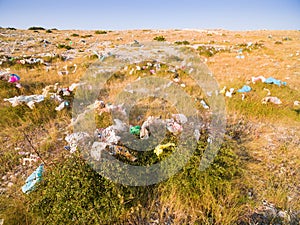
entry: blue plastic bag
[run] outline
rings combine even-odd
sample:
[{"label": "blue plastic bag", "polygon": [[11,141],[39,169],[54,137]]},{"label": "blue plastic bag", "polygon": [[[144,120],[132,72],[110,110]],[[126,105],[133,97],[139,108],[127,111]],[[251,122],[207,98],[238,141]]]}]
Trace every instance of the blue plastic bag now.
[{"label": "blue plastic bag", "polygon": [[34,188],[36,184],[36,183],[40,182],[42,178],[42,174],[44,170],[44,166],[42,163],[30,176],[26,179],[25,184],[22,188],[23,193],[27,193],[31,192]]},{"label": "blue plastic bag", "polygon": [[285,82],[280,81],[282,80],[278,80],[272,77],[267,78],[264,82],[264,83],[271,84],[275,84],[279,86],[284,85],[285,86],[288,84]]},{"label": "blue plastic bag", "polygon": [[241,89],[237,90],[237,92],[242,93],[246,92],[250,92],[251,91],[251,87],[246,85],[244,85]]}]

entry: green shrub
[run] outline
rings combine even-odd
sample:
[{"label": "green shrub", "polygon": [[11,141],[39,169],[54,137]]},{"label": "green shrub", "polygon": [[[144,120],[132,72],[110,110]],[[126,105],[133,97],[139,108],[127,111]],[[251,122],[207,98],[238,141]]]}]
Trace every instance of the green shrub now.
[{"label": "green shrub", "polygon": [[174,44],[179,45],[188,45],[191,43],[185,40],[183,41],[175,41]]},{"label": "green shrub", "polygon": [[102,177],[89,166],[84,160],[77,156],[72,155],[59,164],[48,169],[43,180],[38,186],[36,190],[29,195],[32,212],[37,220],[36,223],[41,224],[116,224],[121,221],[122,215],[128,210],[139,203],[143,199],[147,198],[147,195],[151,193],[151,188],[125,187],[114,183]]},{"label": "green shrub", "polygon": [[95,34],[107,34],[107,31],[102,30],[99,30],[95,31]]},{"label": "green shrub", "polygon": [[46,29],[46,33],[52,33],[52,31],[48,29],[47,31]]},{"label": "green shrub", "polygon": [[28,30],[44,30],[46,29],[42,27],[38,27],[32,26],[34,27],[29,27]]},{"label": "green shrub", "polygon": [[60,49],[64,48],[68,50],[73,49],[71,46],[62,44],[58,44],[57,47]]},{"label": "green shrub", "polygon": [[153,38],[153,40],[158,41],[166,41],[165,37],[161,36],[157,36]]},{"label": "green shrub", "polygon": [[79,34],[75,33],[74,33],[70,36],[75,37],[79,37]]},{"label": "green shrub", "polygon": [[197,49],[198,52],[199,50],[199,53],[201,56],[210,57],[214,56],[218,51],[213,47],[211,46],[199,46]]},{"label": "green shrub", "polygon": [[81,36],[83,38],[93,37],[91,36],[93,35],[90,34]]}]

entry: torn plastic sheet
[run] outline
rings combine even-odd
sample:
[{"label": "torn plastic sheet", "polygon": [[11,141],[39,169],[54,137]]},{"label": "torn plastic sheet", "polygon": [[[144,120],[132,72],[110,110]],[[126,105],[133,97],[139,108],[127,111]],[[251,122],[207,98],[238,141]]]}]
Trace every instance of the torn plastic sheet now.
[{"label": "torn plastic sheet", "polygon": [[34,104],[40,102],[44,101],[44,96],[42,95],[34,95],[26,96],[22,95],[20,96],[16,96],[12,98],[6,99],[5,97],[4,101],[7,101],[11,103],[13,107],[15,107],[23,102],[25,103],[32,109],[34,108]]},{"label": "torn plastic sheet", "polygon": [[283,85],[286,86],[287,84],[287,82],[284,82],[280,80],[278,80],[272,77],[267,78],[264,82],[264,83],[271,84],[275,84],[279,86]]},{"label": "torn plastic sheet", "polygon": [[110,144],[118,144],[119,140],[121,139],[120,137],[116,135],[116,133],[114,129],[114,126],[110,126],[104,129],[99,129],[97,130],[98,134],[98,136],[102,142],[104,142]]},{"label": "torn plastic sheet", "polygon": [[182,132],[183,128],[180,124],[174,121],[170,120],[169,119],[166,126],[168,131],[172,133],[176,133],[174,134]]},{"label": "torn plastic sheet", "polygon": [[101,154],[104,149],[105,151],[105,149],[108,144],[104,142],[94,142],[92,146],[91,151],[90,153],[92,158],[98,161],[101,159]]},{"label": "torn plastic sheet", "polygon": [[148,139],[150,135],[150,126],[155,123],[161,123],[162,120],[157,117],[151,116],[149,116],[146,121],[144,121],[141,127],[140,134],[140,138],[143,139]]},{"label": "torn plastic sheet", "polygon": [[200,102],[204,109],[209,109],[209,107],[205,101],[203,100],[200,101]]},{"label": "torn plastic sheet", "polygon": [[77,145],[80,141],[84,141],[87,138],[91,136],[88,133],[84,132],[77,132],[66,136],[65,139],[69,144],[70,146],[70,152],[73,153],[77,150]]},{"label": "torn plastic sheet", "polygon": [[177,122],[181,124],[185,124],[188,120],[186,116],[183,114],[172,114],[172,116],[175,120]]},{"label": "torn plastic sheet", "polygon": [[276,104],[282,104],[281,100],[277,97],[266,97],[262,99],[262,103],[264,104],[268,104],[266,103],[269,102]]},{"label": "torn plastic sheet", "polygon": [[229,91],[226,91],[225,96],[231,98],[233,93],[234,93],[234,88],[230,88]]},{"label": "torn plastic sheet", "polygon": [[42,174],[44,170],[44,166],[42,163],[30,176],[26,179],[25,184],[22,188],[23,193],[28,193],[32,191],[35,187],[36,184],[41,181],[42,177]]}]

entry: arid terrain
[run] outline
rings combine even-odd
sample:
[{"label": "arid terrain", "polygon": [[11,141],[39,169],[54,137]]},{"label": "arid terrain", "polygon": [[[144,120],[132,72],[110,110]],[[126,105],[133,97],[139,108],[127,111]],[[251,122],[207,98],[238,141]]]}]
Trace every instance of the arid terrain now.
[{"label": "arid terrain", "polygon": [[[273,31],[269,30],[247,31],[205,30],[128,30],[118,31],[46,30],[35,27],[27,30],[0,28],[0,35],[0,166],[0,223],[7,224],[296,224],[300,223],[300,31]],[[109,56],[109,52],[126,45],[142,44],[147,42],[162,42],[176,46],[182,46],[192,49],[212,73],[219,86],[219,94],[224,96],[226,107],[226,124],[225,141],[213,165],[206,172],[200,173],[197,168],[202,146],[207,144],[205,129],[200,138],[195,156],[184,169],[167,181],[146,187],[128,187],[111,182],[91,170],[84,162],[77,149],[74,153],[64,146],[73,147],[64,139],[74,131],[71,125],[73,99],[77,88],[70,90],[72,83],[79,83],[81,78],[95,62],[99,64]],[[129,82],[143,75],[143,71],[164,76],[164,71],[168,79],[173,80],[168,69],[161,65],[161,72],[150,70],[155,66],[150,63],[140,70],[136,65],[128,65],[132,70],[121,71],[125,76],[116,76],[109,85],[107,101],[112,99],[116,91],[128,78]],[[25,194],[21,189],[26,179],[41,163],[44,163],[43,179],[33,192]],[[138,163],[147,165],[162,160],[154,154],[140,157],[133,152],[116,152],[120,160],[129,161],[136,157]],[[43,101],[34,103],[32,107],[24,103],[13,105],[6,99],[24,95],[43,95]],[[193,83],[185,78],[184,72],[178,71],[180,82],[185,82],[184,90],[191,90],[189,94],[195,98],[207,99],[192,88]],[[97,128],[104,128],[111,125],[109,110],[97,115]],[[12,74],[17,74],[21,80],[8,82]],[[266,83],[263,79],[273,77],[278,83]],[[245,85],[252,88],[249,92],[237,91]],[[149,100],[140,104],[156,105],[161,103]],[[47,86],[50,92],[58,92],[54,95],[44,94]],[[49,86],[57,83],[58,90]],[[140,121],[133,125],[141,125],[145,118]],[[173,107],[166,105],[167,110],[171,111]],[[62,99],[55,98],[60,95]],[[147,116],[152,114],[147,111]]]}]

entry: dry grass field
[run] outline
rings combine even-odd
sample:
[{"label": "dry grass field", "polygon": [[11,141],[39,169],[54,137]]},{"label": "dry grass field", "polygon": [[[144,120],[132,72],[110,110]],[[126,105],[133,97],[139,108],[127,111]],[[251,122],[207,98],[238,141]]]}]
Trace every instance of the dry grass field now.
[{"label": "dry grass field", "polygon": [[[204,30],[134,30],[112,31],[52,30],[14,30],[1,28],[0,33],[0,70],[20,75],[22,88],[18,88],[4,80],[0,80],[0,218],[4,220],[4,224],[300,224],[300,103],[295,102],[300,100],[300,31],[272,31],[268,30],[248,31]],[[31,109],[24,104],[14,107],[3,99],[21,95],[41,94],[44,87],[58,83],[60,87],[67,87],[81,78],[92,64],[98,61],[97,53],[106,53],[125,44],[131,44],[136,40],[142,43],[151,41],[160,36],[165,38],[165,42],[175,46],[185,41],[186,46],[194,50],[211,71],[221,90],[225,86],[236,90],[248,84],[252,89],[242,101],[242,93],[235,92],[231,98],[225,96],[227,120],[225,142],[213,164],[206,172],[200,173],[197,168],[205,140],[199,141],[196,154],[184,169],[170,179],[159,184],[147,187],[128,187],[114,184],[92,171],[77,154],[73,155],[63,148],[67,144],[63,138],[72,131],[70,125],[72,109],[54,110],[58,103],[48,98]],[[36,190],[29,194],[22,193],[21,188],[27,178],[43,160],[45,164],[45,177]],[[287,83],[286,85],[265,84],[259,81],[253,84],[251,79],[258,76],[271,77]],[[39,155],[41,159],[31,164],[23,164],[21,151]],[[112,99],[117,90],[124,86],[123,80],[116,79],[111,82],[109,95]],[[268,95],[265,89],[269,89],[271,96],[278,97],[282,103],[278,105],[272,103],[262,104],[262,99]],[[104,113],[97,125],[105,127],[111,124],[110,117]],[[19,61],[30,57],[43,59],[42,63],[23,64]],[[129,83],[141,74],[135,74],[131,77],[127,71],[124,79]],[[161,102],[148,100],[143,103],[158,108]],[[67,66],[68,74],[59,74]],[[167,110],[172,111],[171,106],[166,105]],[[148,155],[145,160],[149,159],[156,161]],[[191,83],[187,80],[187,89]],[[160,115],[160,111],[151,113]],[[196,91],[193,97],[198,98]],[[237,58],[240,54],[245,58]]]}]

